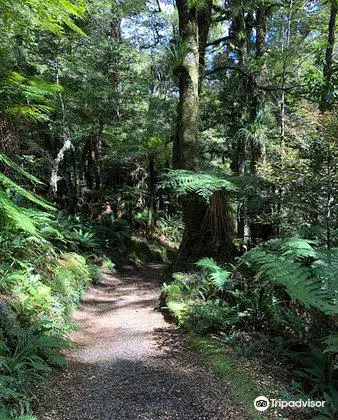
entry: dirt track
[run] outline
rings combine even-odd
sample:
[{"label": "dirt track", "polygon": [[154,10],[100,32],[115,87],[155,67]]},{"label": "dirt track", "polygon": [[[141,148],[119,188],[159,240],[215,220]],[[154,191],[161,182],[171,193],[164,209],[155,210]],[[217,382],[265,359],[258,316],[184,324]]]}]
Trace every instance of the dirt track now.
[{"label": "dirt track", "polygon": [[173,419],[188,420],[206,419],[231,420],[243,420],[247,418],[241,410],[233,405],[227,385],[219,380],[216,375],[203,367],[203,363],[186,347],[180,334],[169,324],[165,321],[161,313],[157,310],[162,266],[153,264],[140,269],[126,267],[117,274],[106,273],[98,286],[93,287],[87,292],[84,303],[74,316],[74,320],[81,327],[71,335],[77,347],[67,355],[69,363],[67,368],[51,374],[49,380],[39,392],[39,406],[35,413],[39,420],[169,420]]}]

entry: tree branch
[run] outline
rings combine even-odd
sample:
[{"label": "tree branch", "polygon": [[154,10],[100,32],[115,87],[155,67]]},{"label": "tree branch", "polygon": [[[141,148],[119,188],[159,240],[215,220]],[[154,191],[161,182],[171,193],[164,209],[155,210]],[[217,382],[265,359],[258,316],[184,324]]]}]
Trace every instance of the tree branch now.
[{"label": "tree branch", "polygon": [[208,71],[206,71],[205,75],[208,76],[216,73],[220,71],[229,70],[237,71],[238,72],[245,76],[245,77],[253,79],[254,85],[257,88],[268,92],[279,91],[284,91],[286,92],[291,90],[298,89],[302,87],[306,87],[306,84],[300,85],[301,84],[287,86],[281,87],[283,86],[271,85],[261,85],[256,81],[254,77],[255,75],[252,73],[248,73],[242,69],[243,68],[236,66],[227,65],[223,66],[220,66]]},{"label": "tree branch", "polygon": [[59,169],[60,164],[64,158],[64,155],[66,151],[72,148],[73,148],[73,146],[71,142],[66,133],[63,134],[64,142],[64,143],[62,147],[59,151],[53,163],[51,177],[50,182],[51,190],[54,195],[57,193],[57,182],[61,179],[58,175]]},{"label": "tree branch", "polygon": [[222,42],[226,42],[230,40],[230,37],[229,36],[225,36],[225,37],[220,38],[213,41],[208,42],[206,45],[209,46],[218,45],[222,43]]}]

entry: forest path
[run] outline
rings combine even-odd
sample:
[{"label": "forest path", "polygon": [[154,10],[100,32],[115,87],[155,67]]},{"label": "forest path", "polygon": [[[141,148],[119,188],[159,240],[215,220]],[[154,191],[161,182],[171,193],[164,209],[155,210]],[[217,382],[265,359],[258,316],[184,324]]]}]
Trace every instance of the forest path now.
[{"label": "forest path", "polygon": [[234,405],[226,385],[213,373],[204,368],[203,364],[193,352],[186,347],[180,334],[167,322],[156,308],[159,302],[161,265],[152,264],[140,269],[125,267],[116,274],[105,273],[99,285],[91,287],[86,294],[84,302],[74,316],[74,320],[81,327],[71,335],[77,347],[67,353],[68,365],[66,369],[53,372],[38,393],[39,405],[35,414],[39,420],[165,420],[195,420],[200,419],[235,420],[244,420],[246,417],[242,411]]}]

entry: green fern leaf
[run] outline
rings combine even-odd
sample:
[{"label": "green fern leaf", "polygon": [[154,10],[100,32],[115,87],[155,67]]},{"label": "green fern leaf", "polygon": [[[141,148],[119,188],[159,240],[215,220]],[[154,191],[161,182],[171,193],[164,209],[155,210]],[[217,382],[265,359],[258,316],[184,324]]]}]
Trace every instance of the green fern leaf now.
[{"label": "green fern leaf", "polygon": [[35,203],[42,207],[51,211],[55,211],[55,208],[42,199],[29,192],[14,182],[9,178],[7,176],[0,172],[0,181],[3,185],[4,187],[9,189],[19,194],[28,200]]},{"label": "green fern leaf", "polygon": [[[324,263],[322,257],[323,251],[318,252],[311,245],[311,241],[307,241],[299,238],[291,238],[287,240],[282,239],[269,241],[262,245],[250,251],[243,257],[243,261],[250,267],[256,270],[256,277],[264,276],[272,281],[285,286],[292,298],[299,301],[307,308],[313,307],[318,309],[328,315],[333,315],[338,314],[338,292],[336,284],[333,287],[332,275],[338,269],[334,266],[332,258]],[[316,259],[311,268],[303,264],[302,259],[309,257]]]},{"label": "green fern leaf", "polygon": [[163,181],[160,184],[160,188],[171,188],[179,195],[185,195],[189,193],[195,193],[207,200],[216,192],[221,190],[228,191],[236,191],[237,187],[224,177],[213,174],[201,172],[196,172],[185,170],[169,170],[165,176]]},{"label": "green fern leaf", "polygon": [[35,225],[30,218],[25,215],[21,208],[14,204],[8,197],[4,192],[0,191],[0,212],[7,218],[11,220],[20,228],[25,231],[34,235],[38,234]]},{"label": "green fern leaf", "polygon": [[218,289],[223,290],[224,290],[229,283],[229,279],[231,274],[232,273],[224,269],[219,266],[218,265],[214,259],[205,257],[207,258],[200,259],[196,264],[198,266],[207,269],[210,273],[209,272],[209,277],[214,283]]},{"label": "green fern leaf", "polygon": [[206,258],[201,259],[195,264],[198,266],[203,268],[207,268],[211,270],[219,270],[220,268],[214,259],[206,257]]},{"label": "green fern leaf", "polygon": [[8,158],[5,154],[1,153],[0,154],[0,162],[6,165],[7,167],[12,169],[17,173],[21,175],[33,183],[43,185],[43,184],[40,180],[29,173],[22,168],[18,165],[12,160]]}]

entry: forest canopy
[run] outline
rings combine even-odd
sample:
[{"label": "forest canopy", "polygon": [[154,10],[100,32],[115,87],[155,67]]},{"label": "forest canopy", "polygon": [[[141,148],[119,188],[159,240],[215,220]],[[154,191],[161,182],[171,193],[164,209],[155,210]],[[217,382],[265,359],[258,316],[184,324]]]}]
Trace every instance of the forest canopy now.
[{"label": "forest canopy", "polygon": [[0,374],[0,413],[9,418],[29,414],[30,384],[52,365],[63,365],[58,350],[68,346],[69,317],[90,281],[98,277],[99,265],[131,261],[137,264],[157,257],[170,262],[170,273],[177,273],[163,285],[164,304],[180,325],[201,334],[218,333],[242,349],[248,332],[259,348],[268,336],[280,343],[281,357],[302,372],[295,380],[303,392],[328,401],[321,418],[334,418],[337,412],[337,332],[338,300],[337,159],[338,123],[337,0],[260,0],[256,1],[220,0],[2,0],[0,6]]}]

